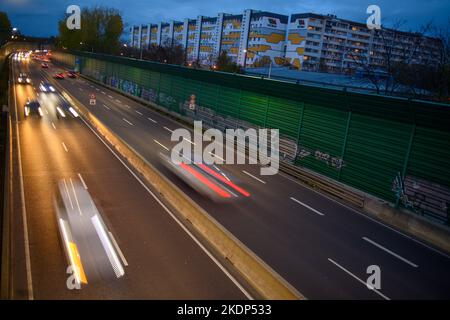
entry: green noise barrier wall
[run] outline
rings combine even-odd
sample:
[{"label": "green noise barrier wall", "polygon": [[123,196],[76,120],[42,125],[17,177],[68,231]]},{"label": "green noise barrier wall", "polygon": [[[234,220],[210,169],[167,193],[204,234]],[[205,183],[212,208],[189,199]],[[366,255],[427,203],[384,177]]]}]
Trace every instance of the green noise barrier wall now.
[{"label": "green noise barrier wall", "polygon": [[281,134],[296,142],[297,146],[293,162],[336,180],[445,224],[449,224],[450,208],[450,106],[448,105],[310,86],[246,76],[194,69],[127,58],[82,52],[59,51],[53,53],[53,60],[130,94],[156,103],[174,112],[182,112],[182,105],[186,104],[192,95],[196,95],[196,104],[221,116],[237,119],[262,127],[279,129]]}]

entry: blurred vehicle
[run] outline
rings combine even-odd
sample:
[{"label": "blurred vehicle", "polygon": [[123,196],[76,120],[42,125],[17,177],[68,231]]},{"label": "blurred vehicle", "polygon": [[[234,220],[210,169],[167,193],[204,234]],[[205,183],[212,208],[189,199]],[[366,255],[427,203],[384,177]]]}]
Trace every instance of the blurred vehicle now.
[{"label": "blurred vehicle", "polygon": [[53,78],[58,79],[63,79],[65,78],[63,73],[57,73],[55,74],[54,74]]},{"label": "blurred vehicle", "polygon": [[42,109],[40,105],[39,101],[35,100],[30,100],[30,98],[28,98],[26,103],[25,104],[24,109],[24,113],[25,117],[27,117],[31,115],[36,114],[40,117],[44,116],[43,115]]},{"label": "blurred vehicle", "polygon": [[71,71],[67,71],[67,76],[70,78],[77,78],[77,75],[75,71],[69,70]]},{"label": "blurred vehicle", "polygon": [[76,284],[83,285],[99,280],[108,280],[120,278],[126,274],[120,258],[118,248],[115,244],[116,242],[104,223],[100,213],[89,193],[78,178],[67,178],[59,181],[57,186],[58,188],[54,200],[54,205],[56,216],[61,238],[68,262],[71,267]]},{"label": "blurred vehicle", "polygon": [[29,84],[31,83],[31,79],[27,76],[28,75],[24,73],[20,73],[18,79],[18,83],[21,84]]},{"label": "blurred vehicle", "polygon": [[[201,194],[217,202],[227,201],[227,200],[243,198],[251,196],[248,192],[231,181],[230,176],[216,166],[188,161],[178,164],[173,162],[171,158],[164,154],[160,153],[160,157],[165,167],[167,168],[191,187]],[[183,157],[187,160],[190,159]]]},{"label": "blurred vehicle", "polygon": [[49,68],[49,65],[47,63],[43,62],[42,64],[41,62],[41,67],[44,68]]},{"label": "blurred vehicle", "polygon": [[39,87],[42,93],[43,92],[47,92],[52,93],[56,92],[56,91],[52,85],[50,83],[46,82],[41,82]]}]

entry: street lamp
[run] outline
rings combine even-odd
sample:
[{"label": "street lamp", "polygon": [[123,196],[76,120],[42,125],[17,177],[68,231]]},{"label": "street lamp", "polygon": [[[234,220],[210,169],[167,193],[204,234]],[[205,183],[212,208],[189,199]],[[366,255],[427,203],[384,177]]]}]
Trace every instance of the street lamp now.
[{"label": "street lamp", "polygon": [[[255,54],[262,59],[264,57],[262,56],[258,53],[258,51],[249,50],[245,49],[244,51],[245,55],[245,61],[247,57],[247,52],[251,52]],[[269,57],[270,61],[268,75],[268,79],[272,78],[271,77],[272,67],[272,60],[269,55]]]}]

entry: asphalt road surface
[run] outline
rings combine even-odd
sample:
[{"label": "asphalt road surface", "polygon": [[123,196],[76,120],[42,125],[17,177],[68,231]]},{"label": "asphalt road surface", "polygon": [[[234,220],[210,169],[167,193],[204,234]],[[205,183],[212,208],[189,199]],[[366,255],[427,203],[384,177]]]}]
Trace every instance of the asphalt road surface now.
[{"label": "asphalt road surface", "polygon": [[[159,201],[108,148],[84,122],[69,111],[70,105],[57,93],[43,93],[39,88],[40,81],[45,81],[44,74],[31,62],[13,62],[13,84],[12,89],[14,141],[20,143],[20,148],[15,147],[17,175],[15,180],[16,206],[13,219],[15,241],[14,254],[13,298],[56,299],[247,299],[249,295],[236,278],[226,271],[221,261],[211,257],[211,253],[183,228]],[[66,272],[68,264],[58,229],[53,202],[57,190],[56,185],[62,179],[81,182],[91,195],[120,251],[125,273],[123,277],[110,280],[99,280],[82,286],[81,290],[68,290],[66,283],[69,276]],[[43,116],[34,115],[24,118],[24,104],[28,98],[41,101]],[[16,83],[18,72],[26,72],[32,80],[32,85],[21,85]],[[23,198],[18,197],[23,180]],[[26,216],[25,222],[20,218]]]}]

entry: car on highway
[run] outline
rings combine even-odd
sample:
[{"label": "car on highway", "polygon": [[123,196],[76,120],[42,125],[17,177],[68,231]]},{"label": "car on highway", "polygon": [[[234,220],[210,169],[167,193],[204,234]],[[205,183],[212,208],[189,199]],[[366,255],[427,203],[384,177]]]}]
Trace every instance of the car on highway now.
[{"label": "car on highway", "polygon": [[18,79],[18,83],[21,84],[29,84],[31,83],[31,79],[28,77],[26,73],[20,73]]},{"label": "car on highway", "polygon": [[44,68],[49,68],[49,65],[48,64],[44,62],[44,63],[41,64],[41,67]]},{"label": "car on highway", "polygon": [[76,178],[68,177],[59,181],[53,202],[62,245],[65,251],[68,264],[75,281],[74,285],[80,289],[88,284],[99,281],[111,281],[125,276],[125,270],[115,245],[115,241],[112,234],[108,229],[93,199],[81,181]]},{"label": "car on highway", "polygon": [[42,109],[40,104],[38,100],[31,100],[29,97],[26,102],[24,108],[24,113],[25,117],[28,117],[34,114],[38,115],[40,117],[44,116],[43,115]]},{"label": "car on highway", "polygon": [[65,78],[64,74],[62,72],[54,74],[53,78],[57,79],[61,79],[60,80]]},{"label": "car on highway", "polygon": [[50,83],[46,82],[41,82],[39,87],[42,93],[43,92],[48,93],[46,92],[53,93],[57,91],[54,88]]},{"label": "car on highway", "polygon": [[[192,156],[190,161],[179,163],[174,162],[168,155],[161,153],[159,155],[163,165],[182,180],[188,185],[202,195],[216,202],[239,200],[250,196],[250,193],[243,188],[237,185],[233,176],[216,166],[212,166],[201,162],[193,161],[196,157]],[[189,160],[189,157],[183,156],[184,160]]]},{"label": "car on highway", "polygon": [[75,71],[69,70],[71,71],[67,71],[67,76],[70,78],[77,78],[77,75]]}]

